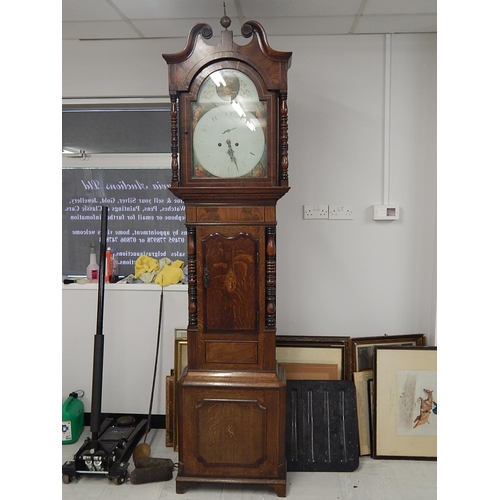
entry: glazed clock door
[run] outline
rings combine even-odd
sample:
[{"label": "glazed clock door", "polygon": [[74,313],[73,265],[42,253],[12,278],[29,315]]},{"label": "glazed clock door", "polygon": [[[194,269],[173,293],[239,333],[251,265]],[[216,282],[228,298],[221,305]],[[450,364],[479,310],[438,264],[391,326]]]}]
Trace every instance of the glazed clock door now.
[{"label": "glazed clock door", "polygon": [[213,231],[201,240],[203,297],[204,307],[203,329],[205,333],[258,333],[259,299],[259,271],[258,267],[259,245],[259,239],[248,233],[232,228],[229,236],[222,231]]}]

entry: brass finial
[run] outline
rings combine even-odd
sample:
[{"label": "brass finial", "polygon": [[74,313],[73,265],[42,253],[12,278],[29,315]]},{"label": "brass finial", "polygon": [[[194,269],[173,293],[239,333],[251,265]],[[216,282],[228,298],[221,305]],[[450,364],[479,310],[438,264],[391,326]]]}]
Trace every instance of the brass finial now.
[{"label": "brass finial", "polygon": [[224,15],[221,19],[220,22],[221,26],[227,30],[227,29],[231,24],[231,20],[226,14],[226,9],[225,2],[223,2],[224,10]]}]

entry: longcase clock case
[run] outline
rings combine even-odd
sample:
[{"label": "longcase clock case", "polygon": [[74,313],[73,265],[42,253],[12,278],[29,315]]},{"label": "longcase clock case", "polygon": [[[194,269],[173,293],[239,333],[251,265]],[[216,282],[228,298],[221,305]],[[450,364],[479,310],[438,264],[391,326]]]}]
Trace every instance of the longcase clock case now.
[{"label": "longcase clock case", "polygon": [[[241,45],[234,42],[232,31],[222,30],[220,43],[210,45],[204,40],[211,37],[212,30],[207,24],[198,24],[190,31],[185,49],[181,53],[163,55],[168,65],[169,89],[171,104],[172,180],[171,191],[185,202],[188,239],[188,364],[177,384],[179,470],[176,479],[177,493],[184,493],[190,483],[219,482],[265,484],[273,488],[280,497],[286,496],[285,424],[286,412],[286,383],[283,370],[277,365],[275,353],[276,318],[276,203],[288,190],[288,145],[287,72],[291,62],[291,53],[273,50],[268,44],[264,30],[256,21],[243,24],[242,35],[251,41]],[[236,117],[229,106],[236,108],[241,103],[244,116]],[[253,130],[260,127],[253,136],[241,123]],[[208,114],[203,123],[197,114]],[[213,130],[206,124],[213,120]],[[215,77],[223,82],[213,84]]]}]

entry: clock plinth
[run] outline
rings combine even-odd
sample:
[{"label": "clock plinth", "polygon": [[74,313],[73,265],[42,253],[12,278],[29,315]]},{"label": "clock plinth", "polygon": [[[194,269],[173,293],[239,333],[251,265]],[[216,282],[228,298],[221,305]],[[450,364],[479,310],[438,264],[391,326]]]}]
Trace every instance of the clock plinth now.
[{"label": "clock plinth", "polygon": [[191,29],[185,51],[163,56],[169,66],[169,85],[171,104],[172,179],[171,192],[184,201],[188,242],[188,364],[177,385],[179,467],[176,482],[177,493],[184,493],[191,483],[232,483],[269,485],[281,497],[286,496],[285,424],[286,414],[286,382],[284,372],[276,363],[275,347],[276,321],[276,203],[289,189],[288,178],[287,72],[292,53],[271,50],[261,25],[251,20],[242,27],[242,35],[251,41],[243,47],[233,42],[232,31],[223,31],[220,44],[210,46],[201,39],[211,37],[211,28],[202,23]]},{"label": "clock plinth", "polygon": [[218,371],[213,373],[185,372],[177,385],[180,404],[179,421],[179,467],[177,477],[177,493],[183,493],[189,484],[206,482],[264,484],[274,488],[278,496],[286,496],[286,466],[284,444],[286,391],[283,373],[262,373],[257,376],[251,373]]}]

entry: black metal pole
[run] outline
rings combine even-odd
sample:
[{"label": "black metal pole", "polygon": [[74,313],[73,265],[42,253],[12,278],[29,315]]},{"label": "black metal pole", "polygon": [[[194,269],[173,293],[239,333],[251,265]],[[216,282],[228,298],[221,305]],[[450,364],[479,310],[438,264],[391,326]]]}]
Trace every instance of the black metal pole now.
[{"label": "black metal pole", "polygon": [[105,271],[106,261],[107,229],[108,207],[102,205],[101,218],[100,252],[98,285],[98,295],[97,318],[96,333],[94,339],[93,376],[92,385],[92,390],[91,413],[90,429],[92,434],[92,440],[97,440],[101,424],[102,383],[103,379],[104,343],[103,327],[104,309]]},{"label": "black metal pole", "polygon": [[159,311],[158,328],[157,335],[157,339],[156,348],[154,369],[152,387],[151,391],[150,402],[146,432],[145,440],[151,428],[152,410],[154,395],[155,383],[157,371],[159,351],[161,332],[162,323],[163,305],[163,283],[161,289]]}]

